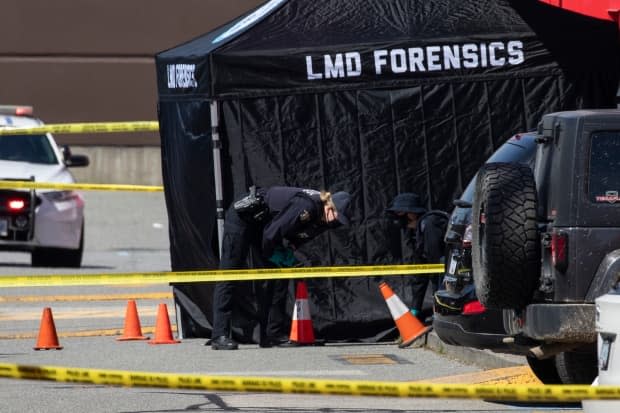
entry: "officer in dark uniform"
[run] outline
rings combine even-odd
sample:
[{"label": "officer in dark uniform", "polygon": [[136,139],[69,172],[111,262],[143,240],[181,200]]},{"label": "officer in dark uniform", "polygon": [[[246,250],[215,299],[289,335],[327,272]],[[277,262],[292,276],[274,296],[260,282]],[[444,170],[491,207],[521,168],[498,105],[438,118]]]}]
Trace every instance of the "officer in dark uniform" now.
[{"label": "officer in dark uniform", "polygon": [[[395,197],[391,204],[386,210],[389,217],[396,221],[405,233],[406,243],[411,249],[411,262],[416,264],[439,263],[444,259],[445,253],[444,235],[449,216],[446,212],[438,210],[427,211],[422,203],[419,195],[415,193],[401,193]],[[433,293],[437,290],[442,276],[434,276],[422,275],[412,277],[411,283],[413,299],[411,306],[413,315],[420,316],[422,307],[429,282],[431,283]]]},{"label": "officer in dark uniform", "polygon": [[[261,267],[290,266],[291,250],[312,239],[326,230],[349,224],[348,214],[350,195],[345,192],[333,193],[293,187],[273,187],[266,189],[260,189],[232,205],[226,212],[220,269],[240,269],[245,267],[249,249],[253,249]],[[284,306],[286,299],[288,280],[265,281],[257,293],[261,347],[268,347],[281,344],[286,339],[282,324],[285,319]],[[214,290],[213,313],[213,327],[211,345],[215,350],[233,350],[238,348],[237,344],[230,336],[235,282],[217,282]]]}]

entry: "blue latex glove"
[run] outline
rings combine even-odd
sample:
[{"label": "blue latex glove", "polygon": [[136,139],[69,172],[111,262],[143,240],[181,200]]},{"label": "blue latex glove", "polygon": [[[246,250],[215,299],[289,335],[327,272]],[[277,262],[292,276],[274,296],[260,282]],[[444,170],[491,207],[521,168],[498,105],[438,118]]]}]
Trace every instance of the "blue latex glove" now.
[{"label": "blue latex glove", "polygon": [[292,267],[297,266],[298,262],[294,255],[292,250],[288,248],[280,247],[276,247],[272,255],[268,260],[272,263],[278,267]]}]

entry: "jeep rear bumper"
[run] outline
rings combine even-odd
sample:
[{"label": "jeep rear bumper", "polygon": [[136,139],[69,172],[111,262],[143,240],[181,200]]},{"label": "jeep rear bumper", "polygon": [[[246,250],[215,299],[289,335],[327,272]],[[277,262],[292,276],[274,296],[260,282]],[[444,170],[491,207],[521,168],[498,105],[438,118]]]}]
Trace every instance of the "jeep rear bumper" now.
[{"label": "jeep rear bumper", "polygon": [[595,326],[595,305],[590,303],[568,304],[532,304],[527,306],[525,312],[525,321],[523,327],[523,334],[533,339],[545,342],[586,343],[591,342],[595,342],[597,337]]}]

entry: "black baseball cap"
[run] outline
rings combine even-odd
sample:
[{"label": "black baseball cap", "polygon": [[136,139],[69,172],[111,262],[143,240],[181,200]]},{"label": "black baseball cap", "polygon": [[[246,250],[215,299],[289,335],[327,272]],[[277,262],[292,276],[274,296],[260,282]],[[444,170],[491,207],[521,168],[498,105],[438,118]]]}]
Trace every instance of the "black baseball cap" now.
[{"label": "black baseball cap", "polygon": [[332,194],[332,200],[336,208],[337,214],[337,220],[340,224],[345,225],[349,225],[350,221],[349,216],[350,198],[350,194],[344,191],[340,191]]}]

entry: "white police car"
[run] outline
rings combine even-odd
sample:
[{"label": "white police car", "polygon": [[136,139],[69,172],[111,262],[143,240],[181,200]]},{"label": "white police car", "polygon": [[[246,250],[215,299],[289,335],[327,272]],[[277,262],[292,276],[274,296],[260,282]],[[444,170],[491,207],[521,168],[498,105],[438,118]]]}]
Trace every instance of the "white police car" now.
[{"label": "white police car", "polygon": [[[30,189],[20,190],[3,188],[0,184],[0,250],[9,251],[30,251],[32,266],[69,267],[80,267],[82,259],[84,236],[84,201],[80,194],[71,190],[58,190]],[[51,135],[51,133],[30,135],[0,135],[0,180],[32,180],[36,182],[75,183],[74,178],[66,167],[88,166],[89,158],[82,155],[71,155],[68,147],[59,148]],[[36,127],[44,123],[33,117],[33,108],[28,106],[12,106],[0,105],[0,129],[22,127]]]}]

